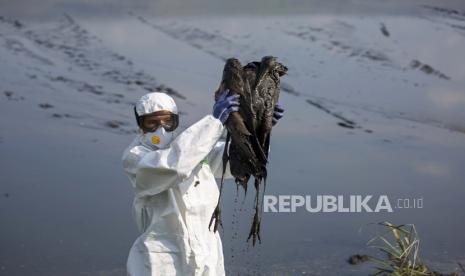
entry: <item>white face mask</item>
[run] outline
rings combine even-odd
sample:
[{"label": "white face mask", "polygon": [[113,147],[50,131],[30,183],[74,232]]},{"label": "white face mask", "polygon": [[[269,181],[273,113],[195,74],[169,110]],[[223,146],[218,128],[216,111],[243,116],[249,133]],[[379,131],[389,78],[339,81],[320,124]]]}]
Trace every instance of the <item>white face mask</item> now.
[{"label": "white face mask", "polygon": [[175,136],[173,131],[171,132],[167,132],[163,127],[159,127],[155,132],[151,132],[143,133],[141,139],[142,143],[146,145],[151,147],[155,147],[161,149],[167,148],[172,141],[174,140]]}]

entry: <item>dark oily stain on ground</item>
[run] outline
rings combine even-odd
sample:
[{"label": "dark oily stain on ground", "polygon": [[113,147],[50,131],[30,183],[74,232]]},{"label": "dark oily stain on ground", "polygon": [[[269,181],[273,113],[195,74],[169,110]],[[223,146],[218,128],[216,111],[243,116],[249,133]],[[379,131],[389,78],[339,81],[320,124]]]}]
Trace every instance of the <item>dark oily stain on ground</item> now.
[{"label": "dark oily stain on ground", "polygon": [[440,71],[435,69],[429,65],[427,64],[425,64],[415,59],[411,61],[410,66],[413,69],[418,69],[423,72],[423,73],[428,74],[434,75],[442,79],[450,80],[450,77],[446,75]]},{"label": "dark oily stain on ground", "polygon": [[251,62],[244,66],[235,58],[228,59],[224,67],[222,79],[219,87],[215,94],[216,101],[222,92],[228,89],[230,95],[239,95],[239,112],[232,112],[226,123],[227,131],[225,150],[223,156],[223,175],[221,181],[218,203],[212,216],[209,227],[214,223],[214,232],[221,224],[221,217],[220,204],[222,189],[224,182],[224,173],[228,162],[230,162],[230,170],[235,179],[236,184],[243,187],[246,194],[249,179],[253,176],[256,191],[255,198],[255,212],[252,225],[247,240],[251,239],[254,246],[257,239],[260,243],[260,227],[263,197],[266,184],[268,156],[274,109],[279,98],[280,88],[280,77],[287,73],[287,67],[277,61],[275,57],[267,56],[260,61]]},{"label": "dark oily stain on ground", "polygon": [[427,5],[423,5],[424,8],[431,10],[443,15],[451,17],[458,20],[465,21],[465,12],[453,9],[441,7]]},{"label": "dark oily stain on ground", "polygon": [[281,91],[282,91],[295,96],[299,96],[300,94],[299,92],[295,90],[293,86],[292,87],[289,83],[283,82],[281,82]]},{"label": "dark oily stain on ground", "polygon": [[172,95],[177,97],[181,99],[186,99],[186,97],[178,92],[178,91],[174,89],[163,84],[159,85],[154,88],[150,87],[145,87],[146,90],[151,91],[161,91],[167,93],[168,95]]},{"label": "dark oily stain on ground", "polygon": [[461,31],[465,31],[465,26],[461,25],[453,24],[448,24],[450,27],[461,30]]},{"label": "dark oily stain on ground", "polygon": [[65,83],[71,86],[80,92],[88,92],[96,95],[100,95],[104,94],[102,85],[93,85],[83,81],[74,80],[70,78],[62,76],[58,76],[56,77],[51,77],[50,80],[52,81]]},{"label": "dark oily stain on ground", "polygon": [[[362,129],[362,127],[352,120],[348,119],[340,114],[333,111],[326,107],[322,104],[316,101],[309,99],[305,101],[311,105],[312,105],[330,115],[340,120],[342,120],[342,122],[338,122],[337,125],[344,128],[353,129]],[[373,133],[374,131],[370,129],[364,129],[365,134],[366,133]],[[352,134],[351,132],[348,133]]]},{"label": "dark oily stain on ground", "polygon": [[104,92],[102,90],[103,87],[100,85],[92,85],[85,83],[84,83],[82,88],[78,89],[78,91],[85,91],[89,92],[93,94],[100,95],[104,94]]},{"label": "dark oily stain on ground", "polygon": [[63,117],[68,118],[72,117],[71,115],[66,113],[62,114],[57,113],[53,113],[52,116],[54,118],[61,118]]},{"label": "dark oily stain on ground", "polygon": [[[0,35],[6,39],[6,49],[16,54],[20,53],[29,59],[30,63],[39,63],[39,65],[54,66],[54,62],[44,57],[53,52],[53,56],[65,64],[66,70],[62,70],[57,74],[52,73],[48,70],[38,68],[33,74],[27,72],[26,76],[33,81],[42,80],[36,84],[59,91],[63,90],[81,92],[97,96],[99,100],[111,104],[132,104],[125,100],[123,93],[110,93],[106,83],[111,83],[113,91],[115,90],[114,84],[123,86],[115,88],[119,91],[159,91],[183,99],[187,98],[174,89],[158,82],[154,77],[141,70],[137,70],[131,61],[103,45],[100,39],[86,30],[70,16],[66,14],[57,21],[46,25],[41,28],[29,28],[21,23],[22,28],[18,30],[18,24],[12,19],[1,18],[0,22],[7,26],[14,35],[9,36]],[[109,122],[95,118],[90,122],[85,120],[78,122],[79,126],[126,134],[137,133],[136,129],[124,128],[122,122]],[[98,79],[92,82],[85,81],[79,76],[80,72],[75,71],[76,66]],[[25,98],[11,91],[3,91],[8,100],[22,100]],[[55,118],[77,118],[68,114],[54,112],[49,115]],[[50,103],[38,103],[40,108],[49,109],[53,107]],[[42,51],[48,54],[41,56]],[[35,46],[34,51],[29,48]],[[49,83],[42,83],[43,79]]]},{"label": "dark oily stain on ground", "polygon": [[355,124],[348,124],[344,122],[338,122],[338,125],[342,127],[347,128],[353,129],[355,128]]},{"label": "dark oily stain on ground", "polygon": [[[49,29],[41,30],[29,30],[24,33],[27,39],[34,43],[40,48],[44,48],[57,52],[71,67],[76,66],[90,72],[94,75],[99,76],[112,82],[121,84],[127,86],[134,84],[147,91],[153,92],[157,90],[182,99],[187,98],[174,89],[158,83],[154,77],[142,71],[136,71],[131,60],[101,45],[101,41],[96,36],[92,35],[69,15],[64,13],[57,27],[53,26]],[[104,94],[102,88],[97,86],[88,84],[84,82],[75,80],[63,76],[59,76],[50,80],[65,82],[80,91],[84,91],[99,95]]]},{"label": "dark oily stain on ground", "polygon": [[388,32],[387,28],[384,23],[380,23],[380,28],[381,32],[384,36],[389,37],[390,35],[389,30]]},{"label": "dark oily stain on ground", "polygon": [[4,93],[9,100],[12,96],[13,94],[13,92],[12,91],[4,91]]},{"label": "dark oily stain on ground", "polygon": [[[184,26],[176,24],[176,27],[172,28],[174,24],[155,24],[149,21],[145,18],[141,16],[136,16],[137,19],[142,23],[149,26],[155,30],[160,31],[173,38],[187,42],[190,46],[203,51],[212,56],[221,60],[226,61],[230,55],[229,53],[221,53],[208,49],[207,43],[213,43],[223,49],[233,48],[231,47],[238,49],[234,52],[239,52],[247,50],[250,46],[246,45],[234,44],[236,42],[215,32],[210,32],[194,27],[188,25]],[[136,15],[130,12],[131,17]]]},{"label": "dark oily stain on ground", "polygon": [[[56,77],[49,77],[50,80],[56,82],[61,82],[65,83],[74,88],[79,92],[86,92],[100,96],[106,94],[108,97],[104,100],[105,102],[113,104],[113,103],[117,104],[121,103],[121,99],[123,99],[125,95],[118,93],[104,93],[104,87],[101,85],[90,84],[84,81],[76,80],[63,76],[58,76]],[[162,89],[157,91],[163,91]],[[164,88],[163,86],[160,87]],[[156,90],[151,90],[154,91]]]},{"label": "dark oily stain on ground", "polygon": [[16,101],[22,100],[26,99],[22,96],[15,96],[14,92],[10,91],[6,90],[8,91],[4,91],[4,95],[6,96],[9,101]]},{"label": "dark oily stain on ground", "polygon": [[108,121],[104,124],[108,127],[113,128],[119,128],[125,124],[125,123],[120,121],[114,120],[110,120],[112,121]]},{"label": "dark oily stain on ground", "polygon": [[[441,7],[425,5],[423,5],[423,8],[427,9],[432,12],[435,16],[441,17],[446,19],[447,21],[442,23],[450,27],[459,31],[463,34],[463,31],[465,31],[465,12],[453,9]],[[455,23],[450,23],[453,19]]]},{"label": "dark oily stain on ground", "polygon": [[138,131],[137,129],[132,127],[128,122],[118,121],[120,120],[114,120],[102,121],[98,120],[97,124],[93,123],[85,124],[87,123],[79,122],[79,126],[81,127],[93,129],[103,130],[110,131],[116,134],[122,134],[124,135],[137,133]]},{"label": "dark oily stain on ground", "polygon": [[327,113],[336,118],[340,120],[342,120],[342,122],[338,122],[338,125],[342,127],[353,129],[356,128],[361,128],[355,122],[351,120],[346,118],[339,114],[332,111],[328,108],[317,102],[309,99],[307,99],[306,102]]},{"label": "dark oily stain on ground", "polygon": [[40,106],[39,107],[43,109],[46,109],[53,108],[53,105],[52,105],[48,103],[42,103],[38,105]]},{"label": "dark oily stain on ground", "polygon": [[375,61],[379,61],[390,62],[390,59],[384,53],[375,51],[376,50],[367,49],[369,50],[365,50],[361,51],[361,54],[359,54],[360,50],[356,51],[354,51],[351,55],[351,56],[358,55],[365,58]]},{"label": "dark oily stain on ground", "polygon": [[[362,47],[355,47],[347,44],[341,41],[331,40],[327,43],[323,43],[321,46],[327,50],[331,51],[335,50],[340,53],[346,54],[350,57],[358,57],[378,62],[388,63],[392,62],[388,56],[381,52],[375,49],[366,48]],[[317,41],[322,39],[316,36],[321,34],[326,35],[330,40],[333,36],[334,35],[323,29],[318,29],[310,27],[304,26],[300,26],[298,31],[283,31],[288,35],[296,37],[303,40],[309,41],[313,43]]]},{"label": "dark oily stain on ground", "polygon": [[368,255],[364,255],[357,254],[350,256],[348,260],[347,260],[349,264],[354,265],[356,265],[365,262],[369,260],[369,256]]},{"label": "dark oily stain on ground", "polygon": [[[342,42],[333,40],[334,41],[330,41],[331,45],[332,46],[339,49],[342,52],[347,52],[350,58],[351,57],[360,57],[368,59],[374,61],[386,62],[390,62],[390,58],[383,53],[378,51],[374,49],[354,48]],[[325,48],[329,50],[333,48],[326,46]]]},{"label": "dark oily stain on ground", "polygon": [[25,26],[24,25],[22,22],[16,19],[7,18],[3,16],[0,16],[0,22],[5,23],[7,23],[18,29],[20,29]]}]

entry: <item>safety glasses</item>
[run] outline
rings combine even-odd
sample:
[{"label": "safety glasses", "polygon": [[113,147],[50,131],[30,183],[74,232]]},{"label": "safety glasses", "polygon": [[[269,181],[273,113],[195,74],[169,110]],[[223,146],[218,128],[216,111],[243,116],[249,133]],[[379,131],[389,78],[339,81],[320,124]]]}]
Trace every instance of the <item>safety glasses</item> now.
[{"label": "safety glasses", "polygon": [[163,127],[167,132],[169,132],[173,131],[178,127],[179,119],[177,114],[161,114],[153,113],[153,114],[142,116],[142,127],[145,131],[152,132],[156,131],[159,127]]}]

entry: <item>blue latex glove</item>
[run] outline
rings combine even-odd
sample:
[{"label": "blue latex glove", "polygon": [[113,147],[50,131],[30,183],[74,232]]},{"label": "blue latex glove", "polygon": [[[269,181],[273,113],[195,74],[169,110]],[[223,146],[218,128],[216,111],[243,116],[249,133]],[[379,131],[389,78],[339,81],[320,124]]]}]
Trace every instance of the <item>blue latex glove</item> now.
[{"label": "blue latex glove", "polygon": [[213,116],[221,121],[223,125],[224,125],[227,120],[228,119],[231,112],[237,112],[239,109],[239,96],[238,94],[231,96],[228,97],[229,89],[224,90],[226,91],[221,92],[221,93],[218,99],[215,103],[213,107]]},{"label": "blue latex glove", "polygon": [[276,104],[274,110],[272,122],[273,126],[283,117],[284,109],[278,104]]}]

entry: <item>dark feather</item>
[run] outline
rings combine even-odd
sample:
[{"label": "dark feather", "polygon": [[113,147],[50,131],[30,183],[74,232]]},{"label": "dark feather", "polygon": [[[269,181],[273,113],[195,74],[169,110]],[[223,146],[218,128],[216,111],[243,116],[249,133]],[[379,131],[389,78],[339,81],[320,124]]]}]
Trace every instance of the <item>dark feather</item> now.
[{"label": "dark feather", "polygon": [[[229,161],[231,172],[235,179],[237,185],[243,187],[245,192],[247,191],[247,184],[251,176],[255,178],[254,183],[256,191],[254,220],[249,235],[248,240],[252,237],[253,244],[260,239],[260,231],[261,209],[267,173],[267,165],[274,110],[280,94],[280,79],[287,71],[287,67],[276,61],[276,57],[266,56],[260,61],[249,62],[245,67],[234,57],[227,60],[224,69],[221,83],[215,94],[215,100],[221,92],[229,88],[229,95],[240,94],[240,107],[238,112],[232,113],[226,123],[228,134],[231,140],[229,146],[229,154],[224,154],[224,162]],[[221,223],[219,209],[220,201],[219,199],[217,208],[212,216],[211,223],[215,220],[215,230],[218,223]],[[221,189],[223,184],[222,178]]]}]

